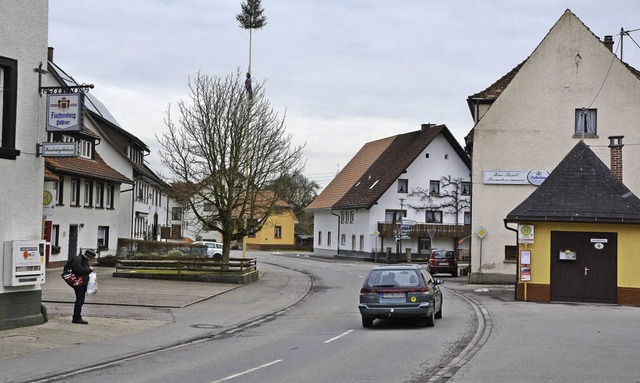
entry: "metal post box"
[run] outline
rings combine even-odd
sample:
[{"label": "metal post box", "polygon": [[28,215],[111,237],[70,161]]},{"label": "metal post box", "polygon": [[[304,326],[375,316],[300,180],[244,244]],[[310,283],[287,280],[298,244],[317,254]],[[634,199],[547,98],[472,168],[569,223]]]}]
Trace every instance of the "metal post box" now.
[{"label": "metal post box", "polygon": [[27,286],[45,283],[45,240],[40,240],[28,241],[14,240],[14,241],[4,241],[4,251],[3,255],[4,261],[4,274],[3,276],[4,286]]}]

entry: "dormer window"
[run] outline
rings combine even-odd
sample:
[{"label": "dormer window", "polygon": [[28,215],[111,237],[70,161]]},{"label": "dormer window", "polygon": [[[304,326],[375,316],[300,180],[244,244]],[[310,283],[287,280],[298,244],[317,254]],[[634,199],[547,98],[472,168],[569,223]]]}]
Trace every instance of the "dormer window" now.
[{"label": "dormer window", "polygon": [[128,156],[132,161],[136,163],[141,164],[143,163],[143,156],[141,151],[137,148],[129,144],[127,148],[128,152]]},{"label": "dormer window", "polygon": [[84,140],[79,140],[78,144],[79,144],[80,157],[88,159],[92,159],[93,157],[93,150],[92,143],[88,141]]}]

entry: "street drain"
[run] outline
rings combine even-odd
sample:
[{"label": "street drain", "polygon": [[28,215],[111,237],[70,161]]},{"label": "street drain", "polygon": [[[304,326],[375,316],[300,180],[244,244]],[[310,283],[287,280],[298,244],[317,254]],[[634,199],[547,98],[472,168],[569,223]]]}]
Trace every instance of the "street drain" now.
[{"label": "street drain", "polygon": [[195,325],[191,325],[191,327],[201,329],[217,329],[221,328],[221,326],[212,324],[193,324]]}]

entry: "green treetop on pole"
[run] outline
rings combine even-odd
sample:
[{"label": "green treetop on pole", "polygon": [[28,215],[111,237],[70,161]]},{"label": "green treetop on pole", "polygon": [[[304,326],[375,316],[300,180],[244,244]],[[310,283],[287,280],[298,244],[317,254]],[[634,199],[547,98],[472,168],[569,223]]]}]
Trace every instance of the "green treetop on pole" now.
[{"label": "green treetop on pole", "polygon": [[241,4],[241,13],[236,15],[236,19],[239,23],[241,28],[249,30],[250,34],[249,57],[249,64],[247,72],[249,78],[251,71],[251,60],[252,38],[252,29],[262,29],[267,23],[267,18],[263,14],[264,10],[261,5],[261,0],[248,0]]}]

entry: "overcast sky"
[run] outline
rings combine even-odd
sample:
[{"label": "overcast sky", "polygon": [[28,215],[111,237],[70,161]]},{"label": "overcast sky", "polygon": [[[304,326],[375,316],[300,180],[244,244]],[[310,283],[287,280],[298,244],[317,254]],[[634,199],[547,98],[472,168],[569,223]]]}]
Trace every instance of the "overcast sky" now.
[{"label": "overcast sky", "polygon": [[[597,0],[476,1],[464,0],[431,1],[423,0],[262,0],[268,25],[253,34],[252,75],[255,81],[266,81],[265,89],[274,109],[286,115],[287,128],[297,146],[305,143],[306,175],[324,187],[366,142],[419,129],[422,123],[446,124],[461,144],[473,125],[465,98],[486,88],[529,56],[568,7],[599,37],[612,34],[618,50],[621,28],[628,30],[640,29],[640,0],[605,1]],[[55,62],[78,81],[96,84],[91,93],[101,100],[124,128],[145,142],[152,152],[147,158],[153,170],[166,174],[160,165],[156,135],[166,131],[163,119],[169,105],[186,98],[188,78],[200,70],[210,75],[225,76],[238,70],[247,71],[249,33],[239,27],[235,17],[243,0],[49,0],[49,45],[55,48]],[[640,69],[639,30],[624,39],[624,61]]]}]

